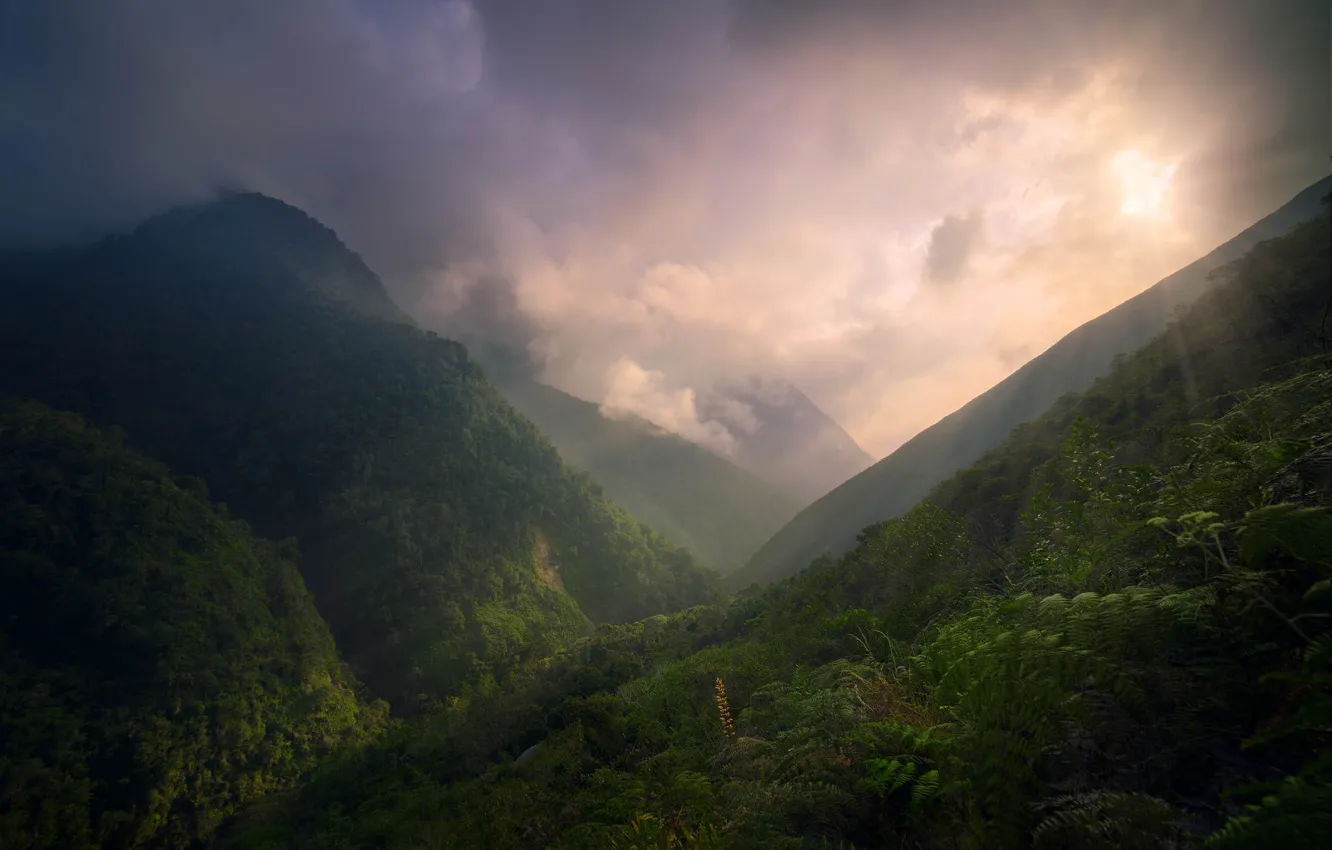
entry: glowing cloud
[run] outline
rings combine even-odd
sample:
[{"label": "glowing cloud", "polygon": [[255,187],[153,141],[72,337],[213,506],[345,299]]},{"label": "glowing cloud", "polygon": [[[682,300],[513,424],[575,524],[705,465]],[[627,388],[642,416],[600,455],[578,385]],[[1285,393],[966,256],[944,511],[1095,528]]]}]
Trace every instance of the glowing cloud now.
[{"label": "glowing cloud", "polygon": [[1113,166],[1122,184],[1123,196],[1121,211],[1127,215],[1164,219],[1169,216],[1168,199],[1173,180],[1179,163],[1164,164],[1156,162],[1136,150],[1127,150],[1118,154],[1113,161]]}]

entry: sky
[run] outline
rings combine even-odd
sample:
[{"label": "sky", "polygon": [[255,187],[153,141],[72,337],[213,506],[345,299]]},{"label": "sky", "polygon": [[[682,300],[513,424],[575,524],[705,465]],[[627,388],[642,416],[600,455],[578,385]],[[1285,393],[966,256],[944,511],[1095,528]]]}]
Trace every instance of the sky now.
[{"label": "sky", "polygon": [[178,204],[204,200],[221,186],[261,190],[301,207],[332,227],[380,273],[395,298],[427,326],[458,329],[525,353],[547,382],[726,450],[726,428],[699,419],[696,401],[717,383],[752,375],[790,380],[840,423],[877,458],[994,384],[1069,331],[1223,242],[1332,169],[1332,27],[1327,0],[819,0],[231,0],[49,1],[0,7],[0,248],[92,238]]}]

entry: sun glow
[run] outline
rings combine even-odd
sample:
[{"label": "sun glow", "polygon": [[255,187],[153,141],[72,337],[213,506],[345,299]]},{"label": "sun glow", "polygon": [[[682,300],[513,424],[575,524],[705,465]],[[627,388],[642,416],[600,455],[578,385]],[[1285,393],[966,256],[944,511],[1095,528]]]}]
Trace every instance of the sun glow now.
[{"label": "sun glow", "polygon": [[1178,164],[1164,164],[1154,161],[1136,150],[1126,150],[1116,156],[1112,164],[1122,184],[1123,196],[1121,210],[1124,214],[1138,217],[1165,218],[1168,214],[1168,195]]}]

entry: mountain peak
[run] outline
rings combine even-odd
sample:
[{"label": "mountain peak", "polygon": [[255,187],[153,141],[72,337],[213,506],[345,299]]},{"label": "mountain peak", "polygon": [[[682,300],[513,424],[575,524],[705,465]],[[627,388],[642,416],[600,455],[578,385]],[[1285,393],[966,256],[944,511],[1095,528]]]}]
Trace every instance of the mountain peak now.
[{"label": "mountain peak", "polygon": [[336,234],[300,208],[274,197],[257,192],[236,190],[221,190],[213,200],[176,207],[149,218],[134,229],[133,235],[154,235],[169,229],[189,227],[216,227],[224,223],[270,231],[270,235],[279,234],[289,237],[299,234],[309,240],[330,240],[342,246]]},{"label": "mountain peak", "polygon": [[411,323],[385,291],[384,285],[358,254],[341,241],[337,233],[298,207],[262,193],[245,191],[222,191],[214,200],[173,209],[147,220],[128,235],[114,240],[116,246],[131,250],[137,248],[169,262],[190,267],[193,272],[204,268],[233,287],[239,280],[268,287],[283,285],[335,301],[360,312],[396,321]]},{"label": "mountain peak", "polygon": [[737,438],[737,448],[733,461],[807,504],[871,465],[874,461],[835,420],[822,410],[796,386],[783,378],[752,375],[721,383],[698,399],[700,417],[723,424]]}]

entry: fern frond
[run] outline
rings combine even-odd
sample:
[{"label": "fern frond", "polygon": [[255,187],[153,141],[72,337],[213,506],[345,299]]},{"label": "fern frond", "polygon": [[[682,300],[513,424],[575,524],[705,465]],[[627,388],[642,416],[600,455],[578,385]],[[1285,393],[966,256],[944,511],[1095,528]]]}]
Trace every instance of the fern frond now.
[{"label": "fern frond", "polygon": [[1183,814],[1158,798],[1142,794],[1107,792],[1095,792],[1088,794],[1061,796],[1046,801],[1039,807],[1049,812],[1034,829],[1032,835],[1034,845],[1038,848],[1065,848],[1083,850],[1118,850],[1122,848],[1140,848],[1144,850],[1181,846]]}]

